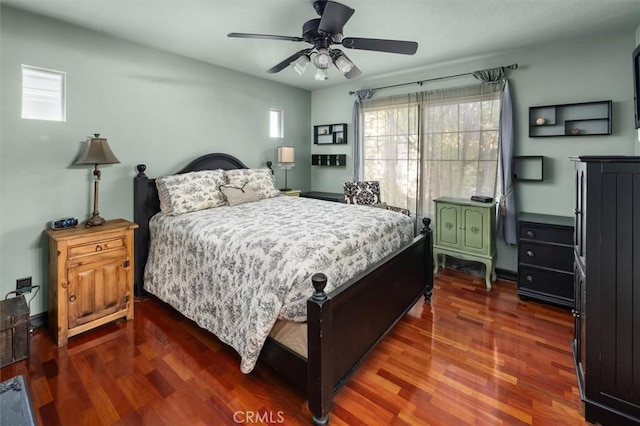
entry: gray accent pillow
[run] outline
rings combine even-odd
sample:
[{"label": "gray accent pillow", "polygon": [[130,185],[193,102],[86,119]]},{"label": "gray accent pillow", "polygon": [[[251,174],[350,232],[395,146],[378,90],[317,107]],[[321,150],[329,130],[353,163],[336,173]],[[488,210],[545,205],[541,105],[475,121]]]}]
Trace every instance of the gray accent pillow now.
[{"label": "gray accent pillow", "polygon": [[280,195],[280,190],[276,187],[274,177],[269,169],[265,168],[261,169],[237,169],[224,171],[229,185],[242,188],[245,183],[251,189],[259,195],[260,199],[270,198]]},{"label": "gray accent pillow", "polygon": [[240,187],[229,185],[222,185],[219,187],[221,192],[225,196],[227,201],[230,206],[234,206],[246,203],[253,202],[257,201],[261,199],[259,195],[248,186],[248,181]]}]

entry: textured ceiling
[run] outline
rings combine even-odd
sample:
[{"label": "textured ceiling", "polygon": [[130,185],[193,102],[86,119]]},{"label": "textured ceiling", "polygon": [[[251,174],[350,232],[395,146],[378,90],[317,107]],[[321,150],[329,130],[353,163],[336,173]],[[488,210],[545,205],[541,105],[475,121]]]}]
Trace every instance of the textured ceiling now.
[{"label": "textured ceiling", "polygon": [[[341,2],[355,9],[355,13],[344,27],[344,37],[363,37],[418,41],[418,52],[412,56],[347,49],[343,49],[367,78],[404,69],[421,67],[472,56],[486,55],[522,48],[530,45],[574,39],[624,30],[634,30],[640,23],[640,0],[345,0]],[[277,74],[268,74],[264,72],[293,53],[311,46],[304,42],[227,38],[227,32],[240,32],[301,36],[303,22],[317,17],[311,0],[2,0],[6,4],[152,47],[297,87],[312,90],[346,82],[337,69],[331,67],[328,81],[315,82],[312,67],[301,77],[289,67]]]}]

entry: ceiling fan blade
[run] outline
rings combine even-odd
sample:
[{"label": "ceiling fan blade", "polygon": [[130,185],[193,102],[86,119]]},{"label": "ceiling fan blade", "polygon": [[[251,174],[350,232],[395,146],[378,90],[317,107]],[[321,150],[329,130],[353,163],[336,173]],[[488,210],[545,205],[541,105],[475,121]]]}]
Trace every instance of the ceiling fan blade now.
[{"label": "ceiling fan blade", "polygon": [[418,46],[418,42],[408,41],[391,40],[364,38],[346,38],[342,40],[342,46],[347,48],[363,50],[377,51],[402,54],[408,55],[412,55],[416,53]]},{"label": "ceiling fan blade", "polygon": [[266,71],[268,73],[276,73],[281,71],[290,65],[290,63],[302,56],[309,55],[313,49],[304,49],[298,52],[297,52],[281,62]]},{"label": "ceiling fan blade", "polygon": [[331,1],[327,1],[317,30],[330,34],[341,34],[345,24],[350,18],[354,14],[355,10],[342,4]]},{"label": "ceiling fan blade", "polygon": [[304,41],[304,39],[300,37],[292,36],[271,35],[263,34],[239,33],[232,32],[226,36],[233,38],[244,38],[263,39],[280,40],[289,41],[293,41],[297,42],[300,41]]}]

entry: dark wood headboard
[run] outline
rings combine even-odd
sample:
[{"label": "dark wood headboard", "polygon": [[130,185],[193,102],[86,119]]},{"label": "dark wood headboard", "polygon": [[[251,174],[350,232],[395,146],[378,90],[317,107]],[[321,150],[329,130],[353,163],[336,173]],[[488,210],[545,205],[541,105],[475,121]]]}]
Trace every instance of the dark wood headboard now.
[{"label": "dark wood headboard", "polygon": [[[145,175],[146,165],[140,163],[137,167],[138,173],[134,180],[134,222],[139,226],[135,231],[134,256],[134,274],[135,296],[143,294],[143,276],[149,249],[149,221],[151,217],[160,211],[160,204],[155,179],[150,179]],[[222,170],[245,169],[249,167],[231,155],[220,153],[212,153],[197,158],[175,174],[181,174],[194,171],[224,169]]]}]

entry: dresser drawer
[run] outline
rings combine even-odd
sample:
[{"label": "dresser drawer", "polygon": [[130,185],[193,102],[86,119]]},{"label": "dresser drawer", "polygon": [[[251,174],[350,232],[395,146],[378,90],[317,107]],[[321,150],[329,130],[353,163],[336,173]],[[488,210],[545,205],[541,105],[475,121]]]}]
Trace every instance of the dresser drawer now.
[{"label": "dresser drawer", "polygon": [[525,241],[521,240],[518,249],[518,262],[521,264],[540,266],[551,269],[556,269],[569,272],[573,272],[573,247],[569,246],[563,246]]},{"label": "dresser drawer", "polygon": [[534,241],[548,242],[552,243],[569,245],[573,245],[573,228],[560,228],[545,226],[539,226],[532,224],[521,223],[519,229],[519,238]]},{"label": "dresser drawer", "polygon": [[94,241],[90,243],[80,245],[70,246],[68,249],[68,259],[72,259],[77,257],[95,254],[103,254],[112,251],[121,249],[125,247],[124,236],[116,238]]},{"label": "dresser drawer", "polygon": [[519,293],[523,293],[523,289],[527,293],[532,292],[538,294],[553,295],[553,297],[563,298],[569,301],[573,301],[574,295],[574,274],[547,270],[533,267],[520,265],[518,277],[518,289]]}]

